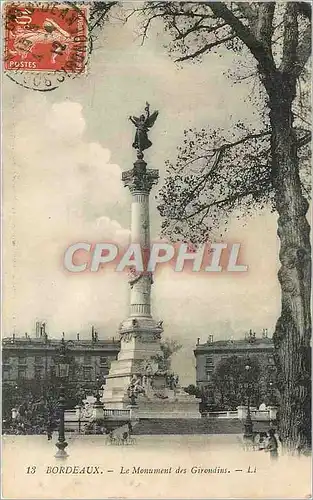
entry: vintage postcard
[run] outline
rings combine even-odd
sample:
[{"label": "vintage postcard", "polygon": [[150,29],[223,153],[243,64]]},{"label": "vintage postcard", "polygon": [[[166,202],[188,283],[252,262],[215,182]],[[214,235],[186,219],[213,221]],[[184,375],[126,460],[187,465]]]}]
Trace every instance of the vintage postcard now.
[{"label": "vintage postcard", "polygon": [[2,499],[218,499],[312,498],[311,469],[311,252],[310,240],[311,168],[311,2],[37,1],[2,1],[2,215],[3,284],[2,359]]}]

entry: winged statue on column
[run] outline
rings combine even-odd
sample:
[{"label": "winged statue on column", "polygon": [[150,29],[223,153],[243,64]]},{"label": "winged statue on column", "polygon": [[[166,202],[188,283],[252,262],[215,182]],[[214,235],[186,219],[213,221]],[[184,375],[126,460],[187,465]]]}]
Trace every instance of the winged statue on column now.
[{"label": "winged statue on column", "polygon": [[148,102],[146,102],[145,113],[140,115],[140,117],[130,116],[129,118],[131,122],[135,125],[136,131],[134,141],[132,145],[137,151],[141,152],[151,147],[152,143],[149,139],[148,136],[149,129],[153,126],[156,120],[159,113],[157,110],[150,114],[150,106]]}]

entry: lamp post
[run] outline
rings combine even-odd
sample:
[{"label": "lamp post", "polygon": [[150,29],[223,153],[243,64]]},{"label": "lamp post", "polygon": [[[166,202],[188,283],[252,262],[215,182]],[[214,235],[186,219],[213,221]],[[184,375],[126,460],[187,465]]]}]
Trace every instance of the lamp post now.
[{"label": "lamp post", "polygon": [[95,396],[97,401],[101,401],[100,400],[103,394],[102,385],[102,383],[100,377],[97,377],[96,380],[96,394]]},{"label": "lamp post", "polygon": [[93,430],[96,434],[103,433],[104,429],[104,406],[102,401],[101,403],[101,396],[100,391],[101,385],[101,381],[99,377],[97,377],[95,381],[96,383],[96,390],[94,391],[95,399],[95,400],[92,406],[92,426]]},{"label": "lamp post", "polygon": [[68,456],[68,455],[65,449],[68,445],[65,439],[64,413],[65,411],[65,393],[64,380],[68,377],[69,371],[69,365],[67,355],[67,349],[66,344],[63,337],[61,341],[61,345],[59,354],[59,358],[56,366],[57,376],[60,380],[61,383],[59,395],[59,429],[58,440],[56,444],[58,450],[55,456],[57,458],[64,458]]},{"label": "lamp post", "polygon": [[270,381],[269,384],[269,403],[270,405],[274,404],[274,386],[273,381]]},{"label": "lamp post", "polygon": [[244,433],[244,437],[251,437],[253,433],[253,425],[252,421],[250,408],[251,400],[250,401],[251,395],[251,382],[250,375],[251,371],[251,366],[247,364],[245,367],[246,373],[247,383],[246,388],[247,386],[247,415],[245,421],[244,427],[245,429]]},{"label": "lamp post", "polygon": [[138,395],[137,389],[135,385],[135,381],[133,380],[132,380],[127,390],[128,397],[130,401],[130,406],[133,407],[137,406],[137,402],[136,402]]},{"label": "lamp post", "polygon": [[201,387],[199,392],[194,395],[200,399],[199,406],[199,410],[202,418],[206,418],[208,413],[209,396],[209,392],[208,388]]},{"label": "lamp post", "polygon": [[81,429],[81,423],[82,409],[80,405],[78,405],[80,404],[76,405],[75,410],[76,408],[76,414],[78,422],[78,432],[80,435]]},{"label": "lamp post", "polygon": [[16,408],[12,408],[11,413],[11,417],[13,421],[15,421],[17,417],[18,413],[18,412]]},{"label": "lamp post", "polygon": [[129,418],[130,424],[131,424],[133,417],[133,410],[137,407],[137,403],[138,393],[136,387],[134,383],[134,380],[132,380],[129,385],[127,389],[127,393],[130,403],[128,406],[129,410]]}]

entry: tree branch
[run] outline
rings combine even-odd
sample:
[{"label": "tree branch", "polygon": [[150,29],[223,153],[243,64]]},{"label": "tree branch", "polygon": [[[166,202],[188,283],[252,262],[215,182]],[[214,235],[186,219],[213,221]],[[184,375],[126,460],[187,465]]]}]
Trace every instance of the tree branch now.
[{"label": "tree branch", "polygon": [[208,33],[216,32],[217,30],[226,26],[228,25],[226,23],[222,23],[218,25],[214,26],[201,25],[202,20],[199,22],[195,23],[196,24],[184,32],[180,31],[179,35],[175,38],[175,41],[186,38],[189,34],[198,31],[205,30],[207,34]]},{"label": "tree branch", "polygon": [[260,2],[258,5],[258,17],[256,27],[256,38],[264,43],[264,44],[272,55],[271,45],[273,32],[274,30],[273,24],[273,20],[275,9],[275,2]]},{"label": "tree branch", "polygon": [[231,35],[229,36],[211,43],[205,44],[202,48],[198,50],[193,53],[181,57],[175,60],[175,62],[179,62],[194,58],[212,49],[213,48],[233,39],[237,36],[235,35]]},{"label": "tree branch", "polygon": [[297,147],[298,149],[310,143],[312,138],[312,134],[309,130],[304,133],[304,136],[299,139],[298,139],[297,143]]},{"label": "tree branch", "polygon": [[295,111],[293,111],[294,116],[295,116],[304,123],[310,127],[311,127],[311,122],[307,120],[300,114]]},{"label": "tree branch", "polygon": [[148,20],[145,25],[143,29],[142,38],[141,46],[142,45],[143,45],[147,37],[147,33],[150,25],[153,19],[157,18],[158,17],[163,17],[163,14],[154,14],[154,15],[148,18]]},{"label": "tree branch", "polygon": [[211,150],[213,151],[217,151],[222,148],[225,149],[233,147],[243,143],[249,140],[254,139],[272,135],[271,134],[271,130],[265,130],[259,133],[249,134],[246,136],[233,142],[226,144],[225,144],[219,148]]},{"label": "tree branch", "polygon": [[184,199],[182,200],[182,204],[186,207],[191,200],[196,191],[204,184],[216,169],[225,151],[225,147],[219,149],[216,154],[216,157],[214,161],[213,165],[211,168],[200,180],[192,189]]},{"label": "tree branch", "polygon": [[[185,17],[194,18],[200,18],[205,19],[209,18],[214,19],[214,18],[210,13],[206,12],[207,13],[201,12],[195,12],[194,8],[197,4],[198,6],[203,5],[204,7],[208,6],[206,2],[185,2],[181,3],[173,2],[164,2],[163,5],[167,10],[166,14],[168,15]],[[190,10],[186,10],[180,11],[182,5],[190,7]],[[174,8],[178,6],[178,8]]]},{"label": "tree branch", "polygon": [[236,192],[236,193],[232,195],[205,205],[201,207],[194,212],[185,216],[186,217],[180,217],[175,220],[187,220],[197,215],[205,210],[208,210],[213,207],[222,207],[229,204],[242,199],[250,195],[261,194],[263,190],[262,189],[256,189],[253,185],[253,187],[247,190],[240,193]]},{"label": "tree branch", "polygon": [[276,70],[275,62],[271,53],[265,45],[255,37],[251,30],[247,27],[234,15],[232,11],[228,9],[224,3],[220,2],[208,2],[208,4],[215,15],[220,18],[224,19],[225,22],[229,24],[241,41],[247,46],[258,62],[264,72],[271,73]]},{"label": "tree branch", "polygon": [[301,41],[298,45],[295,64],[294,68],[294,72],[297,77],[300,75],[306,64],[308,60],[311,55],[312,48],[311,43],[312,45],[312,29],[310,22],[304,32],[303,37]]},{"label": "tree branch", "polygon": [[187,162],[184,166],[184,168],[190,164],[200,159],[209,157],[207,156],[211,154],[210,159],[211,159],[215,156],[214,164],[209,173],[212,173],[215,169],[222,157],[219,153],[224,153],[228,149],[230,149],[246,142],[250,140],[257,139],[271,135],[271,130],[265,130],[259,133],[249,134],[244,137],[232,142],[226,143],[216,148],[213,148],[209,150],[205,150],[208,154],[198,156]]},{"label": "tree branch", "polygon": [[[111,1],[109,2],[99,2],[94,5],[95,6],[91,8],[91,19],[95,19],[93,18],[96,17],[96,21],[89,27],[89,31],[92,32],[97,26],[101,27],[106,15],[107,15],[110,10],[113,7],[119,3],[116,1]],[[98,13],[99,15],[97,19],[97,17]]]},{"label": "tree branch", "polygon": [[237,6],[239,10],[247,19],[248,20],[251,27],[252,29],[257,18],[256,12],[255,11],[251,4],[250,4],[247,2],[239,2],[238,1]]},{"label": "tree branch", "polygon": [[298,34],[297,6],[295,2],[291,2],[286,5],[284,17],[284,33],[283,50],[282,61],[279,70],[284,73],[289,73],[293,68],[295,64],[296,60],[297,49],[298,41]]}]

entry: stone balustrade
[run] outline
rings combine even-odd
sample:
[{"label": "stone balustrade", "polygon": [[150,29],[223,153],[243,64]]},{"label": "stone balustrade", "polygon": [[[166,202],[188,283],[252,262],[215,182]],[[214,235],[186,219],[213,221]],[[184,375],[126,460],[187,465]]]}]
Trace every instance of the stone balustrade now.
[{"label": "stone balustrade", "polygon": [[[89,415],[82,413],[80,407],[76,407],[74,410],[65,410],[65,422],[68,428],[74,429],[78,426],[78,422],[81,425],[92,421],[96,419],[105,419],[126,421],[136,417],[143,418],[149,418],[149,412],[144,415],[139,415],[137,408],[121,409],[109,409],[94,405]],[[235,410],[229,410],[213,412],[209,412],[204,418],[213,419],[231,419],[243,421],[247,416],[247,406],[240,406]],[[270,406],[263,410],[258,409],[254,407],[249,408],[252,421],[275,421],[277,417],[277,406]],[[150,418],[162,418],[162,414],[150,412]],[[163,418],[167,418],[166,414]]]},{"label": "stone balustrade", "polygon": [[[278,410],[276,406],[269,406],[263,410],[258,409],[255,407],[250,407],[250,411],[251,419],[254,420],[271,421],[276,420],[277,416],[277,410]],[[227,411],[209,412],[208,415],[209,418],[223,418],[245,420],[247,416],[248,410],[247,406],[240,406],[234,411]]]}]

